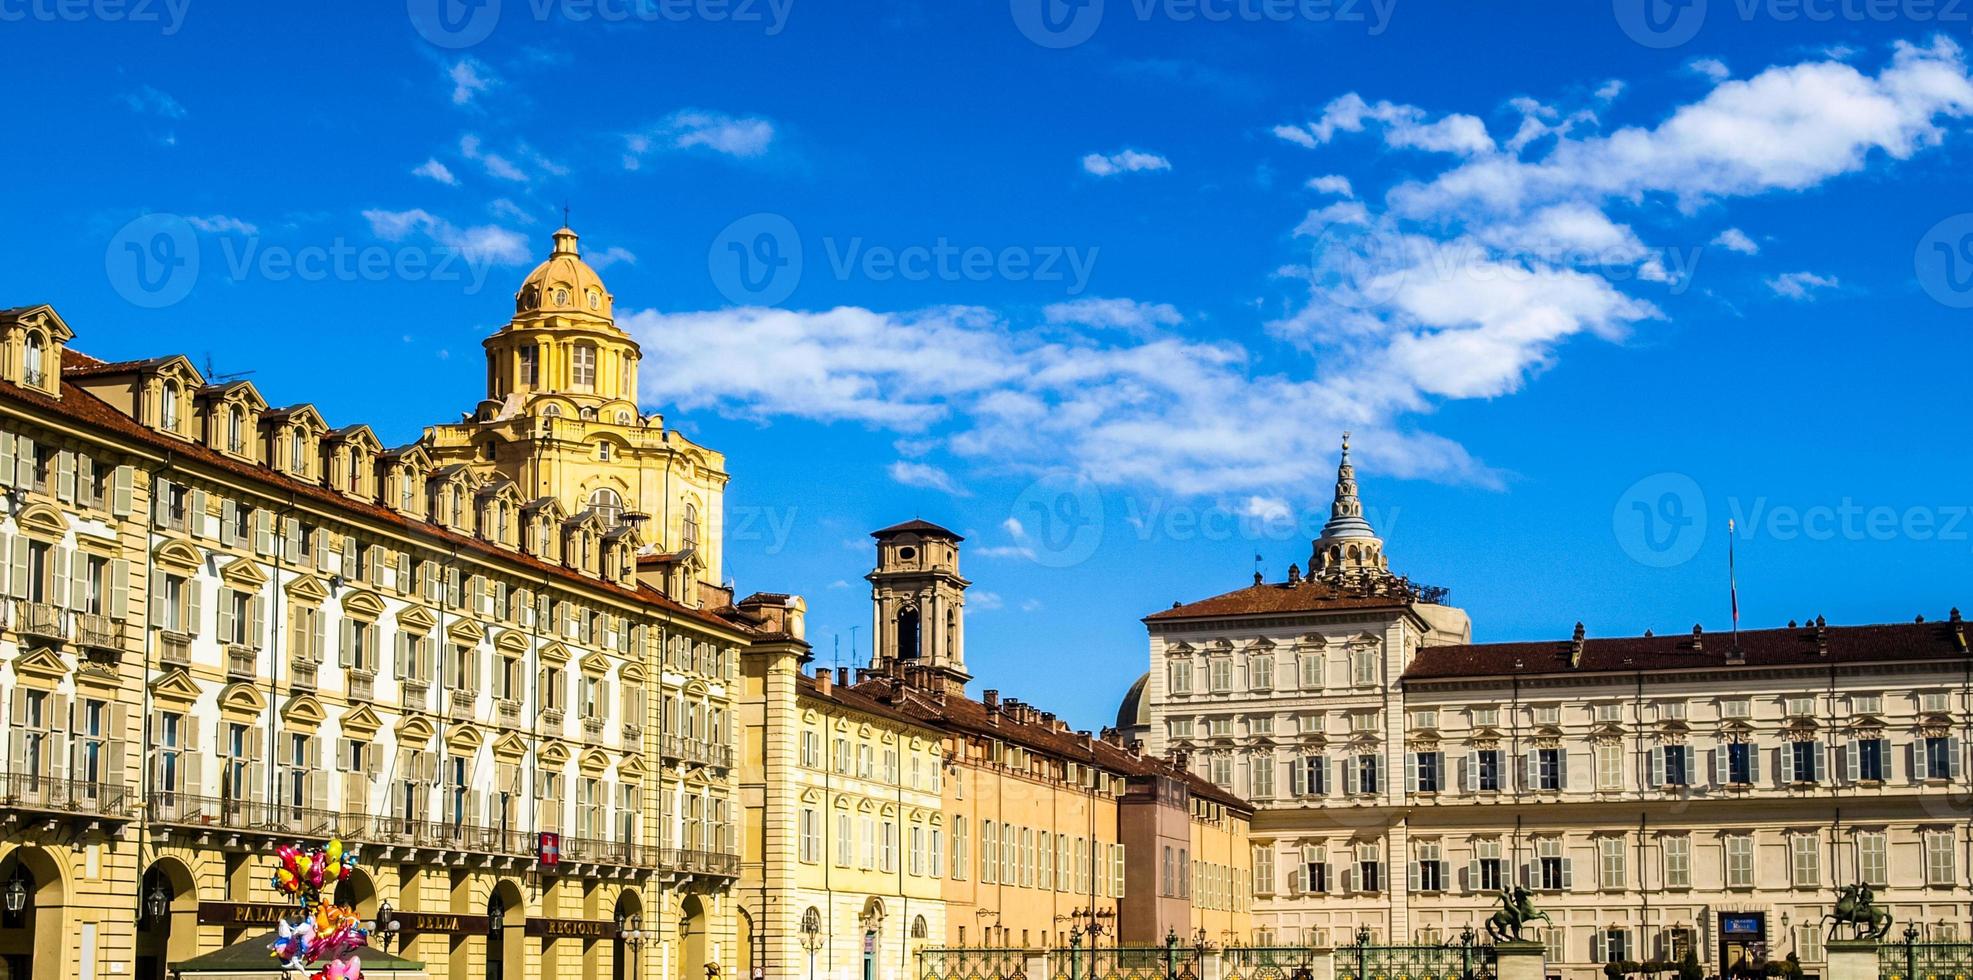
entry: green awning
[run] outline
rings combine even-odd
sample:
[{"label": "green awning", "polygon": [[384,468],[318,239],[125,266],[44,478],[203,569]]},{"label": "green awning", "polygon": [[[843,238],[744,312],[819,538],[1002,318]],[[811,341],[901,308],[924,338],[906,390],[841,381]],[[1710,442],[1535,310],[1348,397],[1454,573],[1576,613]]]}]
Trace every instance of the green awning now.
[{"label": "green awning", "polygon": [[[271,931],[213,952],[171,965],[171,973],[178,974],[265,972],[276,975],[280,974],[280,963],[273,956],[269,948],[278,936],[277,931]],[[375,948],[365,948],[357,952],[364,972],[423,972],[424,964],[404,959]],[[325,964],[315,963],[306,968],[311,972],[322,969]]]}]

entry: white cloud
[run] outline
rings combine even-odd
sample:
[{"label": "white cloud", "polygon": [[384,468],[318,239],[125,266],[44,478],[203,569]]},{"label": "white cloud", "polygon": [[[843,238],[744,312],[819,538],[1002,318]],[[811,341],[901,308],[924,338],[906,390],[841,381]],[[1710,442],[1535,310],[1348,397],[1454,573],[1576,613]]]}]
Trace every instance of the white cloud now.
[{"label": "white cloud", "polygon": [[361,212],[376,236],[388,241],[402,241],[414,235],[422,236],[444,247],[454,249],[467,259],[505,265],[526,263],[531,257],[526,237],[518,232],[495,225],[484,225],[461,228],[422,209],[399,211],[372,209]]},{"label": "white cloud", "polygon": [[1162,303],[1149,303],[1117,298],[1089,298],[1047,305],[1043,311],[1045,320],[1052,325],[1070,324],[1145,334],[1182,323],[1183,317],[1174,306]]},{"label": "white cloud", "polygon": [[966,593],[966,606],[970,611],[979,612],[996,611],[1004,608],[1004,600],[998,593],[977,589],[973,589]]},{"label": "white cloud", "polygon": [[1023,601],[1020,605],[1021,612],[1032,613],[1040,610],[1045,607],[1041,600],[1031,598]]},{"label": "white cloud", "polygon": [[1276,126],[1273,131],[1277,137],[1310,148],[1329,142],[1339,132],[1365,132],[1367,122],[1382,126],[1385,145],[1395,148],[1470,155],[1491,153],[1495,148],[1482,120],[1469,114],[1452,114],[1430,122],[1420,107],[1381,101],[1372,105],[1353,92],[1332,100],[1317,120],[1301,125],[1288,124]]},{"label": "white cloud", "polygon": [[257,226],[241,219],[225,215],[212,215],[210,216],[187,216],[185,220],[197,230],[209,233],[234,233],[250,236],[259,234]]},{"label": "white cloud", "polygon": [[536,223],[536,218],[532,214],[509,198],[499,198],[490,203],[489,210],[494,215],[517,223],[530,225]]},{"label": "white cloud", "polygon": [[468,159],[479,162],[487,174],[497,179],[519,182],[525,182],[530,179],[528,174],[505,156],[486,150],[478,136],[469,134],[461,138],[459,148],[462,155]]},{"label": "white cloud", "polygon": [[1307,188],[1317,192],[1336,195],[1345,198],[1354,198],[1354,194],[1352,186],[1348,178],[1341,175],[1332,174],[1312,178],[1305,183]]},{"label": "white cloud", "polygon": [[451,97],[453,104],[463,106],[471,103],[476,95],[489,89],[495,82],[484,64],[468,56],[453,64],[447,74],[453,86]]},{"label": "white cloud", "polygon": [[1289,502],[1281,497],[1273,496],[1251,495],[1241,504],[1240,513],[1244,516],[1263,521],[1276,521],[1290,519],[1294,512]]},{"label": "white cloud", "polygon": [[957,497],[969,496],[970,492],[962,486],[945,470],[935,465],[921,462],[900,460],[892,462],[886,471],[893,481],[901,485],[935,490]]},{"label": "white cloud", "polygon": [[1738,227],[1729,227],[1722,231],[1712,240],[1711,244],[1736,252],[1748,255],[1759,254],[1759,245]]},{"label": "white cloud", "polygon": [[767,154],[777,136],[776,126],[770,121],[760,117],[738,117],[710,110],[684,109],[675,112],[659,123],[626,137],[626,153],[622,161],[626,169],[639,169],[643,158],[656,152],[701,149],[737,158],[756,158]]},{"label": "white cloud", "polygon": [[1171,169],[1170,161],[1163,156],[1134,149],[1124,149],[1112,154],[1091,153],[1082,158],[1081,165],[1085,172],[1098,177],[1107,177],[1125,173],[1167,171]]},{"label": "white cloud", "polygon": [[1723,61],[1717,58],[1705,57],[1696,59],[1688,63],[1687,69],[1716,83],[1723,81],[1731,76],[1731,72]]},{"label": "white cloud", "polygon": [[623,247],[614,245],[598,250],[586,250],[583,259],[599,272],[619,263],[634,265],[637,260],[636,255]]},{"label": "white cloud", "polygon": [[[1677,281],[1670,255],[1642,239],[1630,216],[1639,213],[1693,241],[1693,210],[1732,198],[1815,187],[1872,163],[1902,160],[1939,141],[1946,121],[1973,112],[1973,88],[1957,47],[1941,40],[1926,47],[1900,45],[1874,75],[1829,60],[1777,67],[1717,85],[1692,103],[1670,107],[1659,123],[1606,132],[1584,111],[1527,101],[1514,107],[1543,126],[1539,136],[1497,145],[1476,118],[1345,97],[1308,124],[1282,127],[1282,139],[1317,147],[1339,133],[1374,130],[1391,146],[1442,148],[1453,157],[1371,200],[1336,200],[1307,213],[1296,230],[1305,258],[1278,271],[1298,292],[1266,325],[1266,337],[1288,344],[1284,357],[1229,340],[1198,341],[1175,310],[1125,299],[1104,299],[1019,314],[961,305],[892,312],[850,307],[813,311],[748,308],[679,313],[636,311],[620,319],[648,354],[643,389],[654,400],[746,418],[796,417],[880,428],[925,450],[909,457],[928,466],[959,460],[1001,474],[1077,473],[1101,485],[1144,486],[1179,495],[1211,495],[1265,511],[1331,479],[1336,433],[1355,430],[1365,468],[1379,473],[1498,485],[1501,477],[1452,441],[1415,426],[1447,401],[1509,396],[1555,365],[1578,337],[1616,342],[1664,317],[1655,299]],[[1018,522],[1002,525],[1006,538],[973,550],[993,556],[1034,555],[1040,545]],[[1777,295],[1835,289],[1834,278],[1801,273],[1775,279]]]},{"label": "white cloud", "polygon": [[1595,90],[1594,97],[1599,102],[1610,102],[1619,97],[1626,90],[1626,82],[1616,79],[1611,79],[1604,83]]},{"label": "white cloud", "polygon": [[1817,290],[1836,289],[1840,284],[1837,278],[1804,271],[1781,274],[1765,281],[1772,292],[1778,296],[1797,301],[1807,301],[1813,299]]},{"label": "white cloud", "polygon": [[424,177],[449,186],[456,186],[460,183],[457,178],[447,166],[435,158],[430,158],[423,164],[413,170],[413,175]]},{"label": "white cloud", "polygon": [[170,95],[150,85],[145,84],[130,92],[123,94],[122,99],[128,108],[137,113],[153,115],[168,119],[183,119],[189,114],[184,106]]}]

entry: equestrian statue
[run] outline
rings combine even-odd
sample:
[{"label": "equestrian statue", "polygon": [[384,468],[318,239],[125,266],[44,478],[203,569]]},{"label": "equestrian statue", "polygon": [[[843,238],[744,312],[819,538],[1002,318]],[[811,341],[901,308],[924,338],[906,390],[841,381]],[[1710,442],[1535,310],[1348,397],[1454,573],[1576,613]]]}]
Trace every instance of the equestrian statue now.
[{"label": "equestrian statue", "polygon": [[1524,886],[1516,886],[1511,889],[1503,887],[1498,895],[1502,908],[1485,923],[1486,931],[1496,943],[1506,941],[1524,941],[1523,930],[1525,925],[1537,919],[1552,925],[1552,921],[1546,913],[1536,909],[1533,904],[1531,890]]},{"label": "equestrian statue", "polygon": [[1869,885],[1861,883],[1842,887],[1839,891],[1834,911],[1823,916],[1823,921],[1828,923],[1828,940],[1835,940],[1840,927],[1846,923],[1851,927],[1851,939],[1858,940],[1881,941],[1889,932],[1892,922],[1891,913],[1874,905],[1874,895]]}]

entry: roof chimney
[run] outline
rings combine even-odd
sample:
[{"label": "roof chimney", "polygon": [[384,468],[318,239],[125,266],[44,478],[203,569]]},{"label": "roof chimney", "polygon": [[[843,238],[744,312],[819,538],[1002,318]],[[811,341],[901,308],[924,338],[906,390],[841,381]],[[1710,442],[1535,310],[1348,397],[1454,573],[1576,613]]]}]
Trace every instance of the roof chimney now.
[{"label": "roof chimney", "polygon": [[1696,651],[1703,651],[1703,633],[1702,628],[1699,624],[1695,624],[1692,630],[1692,648]]},{"label": "roof chimney", "polygon": [[1829,654],[1827,639],[1826,621],[1819,614],[1814,621],[1818,656],[1826,658]]},{"label": "roof chimney", "polygon": [[834,686],[832,678],[832,671],[826,667],[816,670],[815,680],[818,692],[826,697],[832,695]]},{"label": "roof chimney", "polygon": [[1288,570],[1288,584],[1293,586],[1301,584],[1301,573],[1298,564],[1291,563]]},{"label": "roof chimney", "polygon": [[1000,708],[999,693],[997,689],[987,689],[982,692],[982,702],[989,714],[998,714]]},{"label": "roof chimney", "polygon": [[837,678],[836,683],[841,686],[850,687],[850,672],[848,667],[839,667],[837,670]]}]

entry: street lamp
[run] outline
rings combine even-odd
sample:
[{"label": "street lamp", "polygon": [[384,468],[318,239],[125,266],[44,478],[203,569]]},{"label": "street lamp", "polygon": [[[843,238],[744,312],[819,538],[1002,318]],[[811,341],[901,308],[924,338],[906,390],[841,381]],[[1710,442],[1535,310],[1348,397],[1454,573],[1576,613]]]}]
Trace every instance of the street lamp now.
[{"label": "street lamp", "polygon": [[819,910],[812,906],[804,913],[801,925],[801,944],[808,954],[810,980],[814,979],[815,965],[815,955],[824,944]]},{"label": "street lamp", "polygon": [[387,951],[394,942],[401,940],[401,924],[396,917],[388,900],[384,900],[379,905],[376,918],[368,924],[368,928],[377,938],[379,948]]},{"label": "street lamp", "polygon": [[153,922],[162,921],[167,911],[170,896],[165,891],[161,882],[154,882],[153,887],[146,897],[146,903],[145,908]]},{"label": "street lamp", "polygon": [[18,914],[24,910],[27,899],[27,883],[17,867],[14,877],[6,883],[4,899],[6,910],[11,914]]}]

